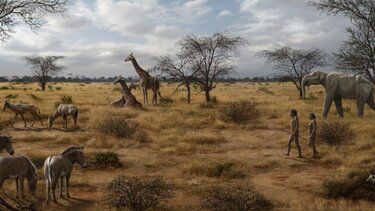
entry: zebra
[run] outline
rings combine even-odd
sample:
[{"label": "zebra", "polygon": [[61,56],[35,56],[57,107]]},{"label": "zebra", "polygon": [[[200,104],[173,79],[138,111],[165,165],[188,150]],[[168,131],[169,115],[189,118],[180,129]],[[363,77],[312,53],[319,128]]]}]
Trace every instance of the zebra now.
[{"label": "zebra", "polygon": [[55,191],[56,185],[60,178],[60,197],[63,198],[62,190],[63,182],[64,177],[65,179],[65,192],[67,197],[70,198],[68,190],[69,185],[69,181],[74,164],[77,163],[83,168],[87,168],[88,163],[83,154],[83,146],[72,146],[65,149],[60,155],[50,156],[45,160],[43,168],[46,186],[46,199],[45,203],[48,204],[49,200],[50,190],[52,187],[52,200],[56,203],[55,195]]},{"label": "zebra", "polygon": [[1,153],[4,148],[10,155],[13,155],[14,153],[14,149],[13,149],[11,141],[12,141],[12,136],[8,136],[2,135],[0,137],[0,151]]},{"label": "zebra", "polygon": [[28,182],[28,189],[32,195],[35,195],[37,184],[38,177],[37,176],[37,170],[35,166],[32,162],[27,156],[23,155],[18,155],[14,156],[8,156],[0,157],[0,189],[6,179],[15,179],[16,183],[16,188],[17,196],[18,198],[19,184],[20,181],[21,198],[25,197],[23,192],[24,186],[24,179],[27,178]]},{"label": "zebra", "polygon": [[58,116],[63,116],[64,122],[64,126],[63,124],[64,129],[67,129],[67,120],[66,116],[68,115],[72,116],[72,117],[74,121],[74,127],[77,128],[78,109],[75,105],[69,104],[60,104],[56,110],[48,117],[48,122],[49,128],[52,128],[52,126],[55,120]]},{"label": "zebra", "polygon": [[31,126],[32,128],[35,123],[36,119],[39,119],[40,122],[43,127],[43,124],[42,119],[40,115],[40,110],[38,107],[38,106],[31,104],[22,104],[24,103],[16,104],[12,104],[8,98],[4,103],[3,109],[4,113],[6,109],[8,109],[15,113],[15,116],[13,121],[11,125],[13,127],[14,124],[17,116],[20,114],[24,123],[24,127],[28,126],[24,118],[23,113],[29,111],[33,117],[34,122],[33,122]]}]

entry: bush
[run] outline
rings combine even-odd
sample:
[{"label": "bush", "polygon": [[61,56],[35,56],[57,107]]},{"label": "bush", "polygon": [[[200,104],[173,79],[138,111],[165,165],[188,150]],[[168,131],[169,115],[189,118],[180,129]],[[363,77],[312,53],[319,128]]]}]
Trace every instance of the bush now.
[{"label": "bush", "polygon": [[373,185],[365,182],[368,177],[368,173],[364,171],[353,171],[348,173],[345,177],[341,178],[336,178],[325,180],[322,185],[322,191],[321,193],[324,197],[332,199],[341,199],[360,200],[375,201],[375,190]]},{"label": "bush", "polygon": [[242,171],[237,170],[236,168],[236,164],[232,162],[227,162],[219,163],[215,162],[207,165],[202,165],[194,166],[190,169],[190,173],[201,175],[202,174],[208,177],[224,178],[229,179],[238,179],[245,178],[246,174]]},{"label": "bush", "polygon": [[146,131],[140,130],[141,131],[136,131],[134,134],[134,138],[137,142],[142,143],[146,143],[151,142],[151,139]]},{"label": "bush", "polygon": [[232,102],[228,103],[220,108],[219,111],[221,113],[221,117],[223,121],[229,121],[233,122],[237,124],[243,124],[247,123],[251,120],[254,121],[258,119],[259,117],[259,113],[254,102],[246,101],[240,101],[236,102]]},{"label": "bush", "polygon": [[96,125],[96,130],[100,132],[108,135],[112,135],[118,138],[129,138],[133,136],[133,135],[136,131],[138,127],[138,123],[133,120],[128,120],[122,117],[111,116],[107,116],[100,120],[99,121]]},{"label": "bush", "polygon": [[125,208],[135,211],[142,211],[150,209],[158,209],[163,202],[172,197],[172,190],[171,186],[165,183],[161,178],[155,177],[148,178],[130,177],[119,176],[114,179],[107,185],[106,190],[105,202],[108,206],[118,208],[116,209]]},{"label": "bush", "polygon": [[261,92],[272,95],[275,93],[273,92],[267,88],[263,86],[261,87],[260,88],[259,86],[258,91]]},{"label": "bush", "polygon": [[55,105],[56,109],[59,105],[64,104],[73,104],[73,100],[72,96],[67,95],[63,95],[60,97],[60,101],[56,102]]},{"label": "bush", "polygon": [[260,194],[248,188],[239,187],[235,188],[226,188],[226,189],[218,187],[214,187],[208,190],[207,190],[201,202],[202,207],[210,210],[219,211],[230,211],[234,210],[239,211],[256,211],[271,210],[273,206],[270,201],[266,199]]},{"label": "bush", "polygon": [[350,127],[351,126],[347,123],[343,123],[336,121],[328,121],[330,122],[325,122],[320,126],[319,131],[319,138],[325,142],[332,145],[338,144],[346,139],[351,137],[353,136],[353,132]]},{"label": "bush", "polygon": [[98,152],[94,154],[94,160],[95,164],[109,166],[107,165],[114,167],[120,167],[121,165],[120,161],[117,154],[113,152]]}]

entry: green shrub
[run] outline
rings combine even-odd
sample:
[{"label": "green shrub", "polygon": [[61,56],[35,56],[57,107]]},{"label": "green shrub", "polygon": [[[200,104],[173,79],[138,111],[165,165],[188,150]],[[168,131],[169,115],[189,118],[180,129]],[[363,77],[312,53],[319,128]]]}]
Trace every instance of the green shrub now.
[{"label": "green shrub", "polygon": [[213,187],[207,190],[201,201],[201,206],[206,209],[216,211],[255,211],[272,210],[273,206],[270,201],[260,194],[249,188],[238,187],[232,188]]},{"label": "green shrub", "polygon": [[368,177],[368,173],[364,171],[353,171],[348,173],[345,177],[339,178],[334,178],[325,180],[322,185],[322,193],[321,191],[322,196],[327,198],[334,199],[343,199],[341,198],[352,200],[360,200],[375,201],[375,189],[373,185],[365,182]]},{"label": "green shrub", "polygon": [[10,88],[7,86],[2,86],[1,88],[0,86],[0,90],[8,90]]},{"label": "green shrub", "polygon": [[172,187],[165,182],[161,178],[157,177],[146,178],[118,176],[118,177],[109,182],[106,188],[106,193],[104,201],[107,206],[119,209],[121,208],[125,208],[128,210],[138,211],[153,210],[159,210],[162,203],[166,201],[172,197]]},{"label": "green shrub", "polygon": [[350,127],[351,126],[347,123],[343,123],[338,121],[330,121],[326,122],[323,122],[319,128],[319,132],[318,134],[320,139],[327,143],[332,145],[339,144],[343,141],[353,136],[353,132]]},{"label": "green shrub", "polygon": [[112,135],[118,138],[131,138],[136,131],[138,127],[138,123],[133,120],[128,120],[122,117],[112,116],[107,116],[100,120],[99,121],[96,125],[96,130],[100,132],[108,135]]},{"label": "green shrub", "polygon": [[55,90],[62,90],[62,87],[55,87]]},{"label": "green shrub", "polygon": [[117,154],[113,152],[98,152],[94,154],[94,160],[95,164],[108,166],[115,167],[120,167],[121,165],[120,161]]},{"label": "green shrub", "polygon": [[72,96],[67,95],[63,95],[60,97],[60,101],[56,102],[55,105],[56,109],[59,105],[64,104],[73,104],[74,101],[73,100]]},{"label": "green shrub", "polygon": [[250,120],[252,121],[256,121],[259,117],[259,113],[254,102],[246,101],[240,101],[236,102],[232,102],[228,103],[220,108],[219,111],[221,115],[221,119],[224,121],[228,121],[233,122],[237,124],[245,124],[249,122]]}]

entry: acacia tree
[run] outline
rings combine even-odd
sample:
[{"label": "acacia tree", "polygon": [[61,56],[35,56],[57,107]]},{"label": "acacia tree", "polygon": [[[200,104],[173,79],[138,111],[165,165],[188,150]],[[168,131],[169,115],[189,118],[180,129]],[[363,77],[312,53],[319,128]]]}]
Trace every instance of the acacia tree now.
[{"label": "acacia tree", "polygon": [[246,44],[246,41],[242,38],[238,36],[233,36],[227,33],[216,33],[211,36],[203,36],[199,37],[192,35],[187,36],[180,40],[177,44],[180,48],[182,57],[188,57],[190,64],[194,71],[197,71],[197,76],[195,81],[201,88],[201,90],[205,92],[205,98],[208,103],[211,100],[210,95],[210,91],[216,88],[218,79],[229,74],[234,70],[234,66],[231,63],[232,58],[239,55],[238,48]]},{"label": "acacia tree", "polygon": [[191,59],[185,55],[177,54],[176,59],[172,59],[169,55],[160,57],[156,59],[158,64],[157,66],[160,72],[168,77],[173,83],[177,83],[177,88],[176,86],[175,93],[181,86],[185,86],[187,91],[187,103],[190,104],[191,100],[191,89],[190,85],[196,81],[199,69],[197,68],[194,69],[191,65]]},{"label": "acacia tree", "polygon": [[266,58],[266,63],[272,65],[274,69],[280,71],[281,76],[290,80],[295,86],[299,92],[299,96],[302,97],[302,85],[301,87],[302,80],[305,75],[310,73],[314,68],[319,67],[327,66],[328,62],[326,53],[322,50],[318,49],[294,49],[286,46],[284,47],[277,47],[271,50],[265,50],[258,52],[258,55]]},{"label": "acacia tree", "polygon": [[65,13],[67,9],[67,5],[69,4],[69,0],[0,0],[0,40],[4,43],[7,39],[11,38],[11,34],[15,32],[14,29],[18,24],[23,23],[28,26],[29,26],[32,31],[38,30],[44,23],[43,19],[44,15],[48,14]]},{"label": "acacia tree", "polygon": [[30,57],[23,57],[26,61],[26,65],[28,65],[31,67],[32,75],[37,78],[42,89],[42,91],[44,91],[47,83],[51,77],[62,71],[65,67],[57,64],[57,60],[65,58],[64,56],[47,56],[43,57],[39,56],[34,56]]},{"label": "acacia tree", "polygon": [[334,54],[337,69],[339,69],[362,75],[370,80],[374,85],[375,83],[374,77],[375,73],[375,0],[321,0],[317,2],[310,2],[311,5],[316,7],[318,10],[325,11],[329,14],[337,15],[338,14],[342,14],[351,20],[352,26],[346,29],[350,35],[348,40],[344,42],[339,51]]}]

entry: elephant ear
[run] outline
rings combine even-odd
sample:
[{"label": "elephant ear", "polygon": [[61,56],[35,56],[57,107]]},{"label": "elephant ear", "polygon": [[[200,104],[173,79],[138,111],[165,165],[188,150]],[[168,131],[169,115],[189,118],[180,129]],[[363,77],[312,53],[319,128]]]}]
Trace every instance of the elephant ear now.
[{"label": "elephant ear", "polygon": [[322,74],[318,76],[320,77],[319,78],[320,82],[324,82],[324,81],[326,77],[326,76]]}]

